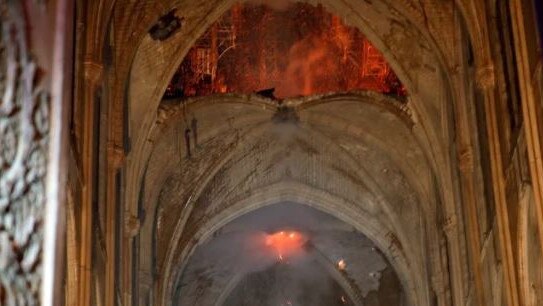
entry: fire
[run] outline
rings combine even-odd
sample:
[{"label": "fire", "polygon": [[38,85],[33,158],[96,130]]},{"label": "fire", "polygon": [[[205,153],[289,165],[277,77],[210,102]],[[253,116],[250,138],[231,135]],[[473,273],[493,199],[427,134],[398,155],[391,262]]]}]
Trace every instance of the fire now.
[{"label": "fire", "polygon": [[278,261],[284,261],[286,257],[296,255],[300,253],[303,249],[303,247],[307,240],[306,236],[299,232],[295,231],[280,231],[275,233],[267,235],[265,241],[266,246],[270,249],[277,254]]},{"label": "fire", "polygon": [[341,259],[337,262],[337,266],[339,270],[345,270],[346,266],[346,264],[344,260],[345,259]]},{"label": "fire", "polygon": [[219,93],[251,93],[270,88],[275,88],[275,95],[280,98],[300,96],[331,92],[358,90],[371,90],[403,97],[407,95],[405,89],[380,52],[370,44],[358,29],[346,26],[340,18],[329,13],[323,7],[297,2],[280,11],[276,10],[264,5],[244,4],[237,4],[214,24],[195,44],[189,52],[173,78],[164,97],[189,96],[198,96]]}]

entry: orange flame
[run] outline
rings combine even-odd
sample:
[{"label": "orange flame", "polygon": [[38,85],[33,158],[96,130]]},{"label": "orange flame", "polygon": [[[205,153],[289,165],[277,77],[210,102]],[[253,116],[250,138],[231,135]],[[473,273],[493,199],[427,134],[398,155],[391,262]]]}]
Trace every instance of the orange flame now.
[{"label": "orange flame", "polygon": [[277,11],[262,5],[238,4],[211,27],[189,52],[173,79],[166,93],[180,93],[184,96],[196,96],[226,92],[250,93],[269,88],[276,88],[275,95],[280,98],[309,95],[322,93],[359,90],[370,90],[398,95],[402,97],[406,95],[405,89],[392,70],[381,53],[371,45],[358,29],[344,25],[340,18],[329,13],[321,6],[315,6],[305,3],[294,3],[285,10]]},{"label": "orange flame", "polygon": [[278,261],[284,261],[285,257],[286,257],[298,254],[303,250],[303,247],[307,240],[307,238],[302,233],[295,231],[280,231],[275,233],[267,235],[266,238],[265,243],[267,247],[277,254]]}]

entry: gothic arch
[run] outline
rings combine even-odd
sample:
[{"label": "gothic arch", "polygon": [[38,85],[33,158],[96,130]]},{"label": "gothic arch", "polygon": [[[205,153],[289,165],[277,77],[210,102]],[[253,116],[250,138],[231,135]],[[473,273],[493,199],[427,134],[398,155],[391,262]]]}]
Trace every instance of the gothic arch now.
[{"label": "gothic arch", "polygon": [[[463,101],[462,95],[455,91],[454,68],[458,65],[456,58],[447,56],[454,48],[445,48],[445,42],[457,28],[454,23],[455,16],[443,12],[448,11],[445,7],[430,1],[422,3],[422,14],[414,4],[383,1],[383,6],[364,10],[361,6],[368,5],[349,1],[318,1],[326,5],[331,11],[343,16],[349,23],[362,30],[385,55],[410,92],[409,108],[414,124],[412,128],[433,172],[437,190],[430,191],[439,195],[439,210],[434,212],[442,222],[447,224],[447,238],[450,242],[449,256],[452,263],[452,275],[454,300],[463,300],[465,296],[462,278],[467,269],[466,258],[462,256],[460,250],[465,247],[465,241],[461,238],[463,234],[462,208],[460,204],[459,189],[457,181],[455,148],[449,145],[454,142],[451,130],[454,125],[452,106]],[[196,38],[223,12],[232,4],[228,0],[215,3],[208,3],[211,13],[202,19],[195,18],[207,9],[204,5],[196,9],[189,4],[173,2],[156,6],[145,4],[146,12],[134,27],[120,27],[116,36],[117,42],[130,37],[123,48],[128,55],[126,59],[117,54],[119,72],[118,77],[111,82],[111,100],[118,101],[126,99],[128,112],[124,112],[129,124],[124,136],[130,137],[131,150],[127,157],[125,168],[126,185],[124,202],[127,219],[136,218],[139,195],[150,155],[154,148],[151,139],[162,112],[157,111],[162,93],[176,65],[170,63],[178,63]],[[184,27],[169,40],[159,43],[146,36],[145,28],[153,22],[153,18],[172,8],[188,13]],[[438,32],[435,27],[435,19],[424,25],[426,9],[446,20],[450,31]],[[119,125],[111,126],[112,141],[119,143]],[[135,77],[139,75],[160,81],[155,84]],[[408,37],[411,41],[416,38],[421,43],[408,48]],[[468,16],[467,21],[472,20],[471,9],[461,10]],[[491,71],[487,69],[477,76],[488,77]],[[148,64],[145,58],[157,58],[153,64]],[[119,0],[119,7],[126,5],[131,9],[137,9]],[[402,33],[385,32],[392,27]],[[113,111],[110,116],[118,116],[123,112]],[[129,21],[114,17],[120,23]],[[383,7],[390,11],[380,12]],[[124,88],[128,88],[125,98]],[[133,32],[127,33],[128,28]],[[383,17],[394,16],[389,19]],[[434,235],[441,235],[436,231]],[[119,105],[113,107],[119,109]]]},{"label": "gothic arch", "polygon": [[[211,219],[203,225],[196,234],[198,242],[185,251],[182,258],[178,259],[182,266],[171,271],[176,271],[171,281],[167,283],[170,297],[173,293],[171,287],[175,284],[180,275],[187,258],[191,256],[197,246],[208,239],[216,231],[223,226],[239,217],[256,210],[282,202],[291,202],[306,205],[331,215],[346,223],[355,227],[359,232],[364,233],[382,250],[386,250],[391,246],[388,237],[389,232],[385,230],[387,226],[372,216],[356,209],[345,209],[345,200],[324,191],[300,184],[280,183],[265,187]],[[423,285],[418,287],[414,284],[423,284],[422,276],[414,271],[413,263],[401,251],[396,249],[393,254],[385,252],[399,276],[407,294],[409,305],[432,305],[426,298],[428,294]]]}]

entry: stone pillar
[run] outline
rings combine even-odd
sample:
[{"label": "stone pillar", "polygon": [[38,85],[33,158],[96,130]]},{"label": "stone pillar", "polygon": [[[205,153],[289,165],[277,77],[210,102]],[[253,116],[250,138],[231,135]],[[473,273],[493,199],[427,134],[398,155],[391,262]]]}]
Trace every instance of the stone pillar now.
[{"label": "stone pillar", "polygon": [[507,305],[512,306],[519,306],[519,302],[516,269],[512,245],[506,190],[506,183],[503,159],[501,148],[501,139],[499,131],[497,96],[495,82],[494,67],[491,61],[487,59],[480,64],[476,71],[476,84],[484,96],[484,105],[487,124],[487,135],[489,144],[491,173],[492,177],[494,198],[496,209],[501,252],[503,261],[504,281]]},{"label": "stone pillar", "polygon": [[533,8],[530,8],[531,1],[513,0],[511,2],[512,22],[516,56],[523,117],[523,126],[526,140],[533,193],[539,227],[539,233],[540,243],[543,248],[543,108],[543,94],[540,86],[538,89],[538,73],[542,75],[541,68],[537,70],[537,66],[541,67],[543,60],[541,54],[535,58],[530,56],[531,51],[530,47],[535,45],[537,29],[533,28],[526,28],[526,26],[535,24],[528,22],[535,18]]},{"label": "stone pillar", "polygon": [[[117,222],[121,222],[120,216],[117,216],[117,206],[122,204],[118,202],[119,196],[117,186],[120,182],[117,183],[119,170],[124,162],[125,155],[123,149],[118,145],[113,142],[109,142],[107,146],[106,195],[105,203],[106,209],[105,239],[106,245],[106,264],[105,287],[105,294],[104,301],[105,305],[115,305],[115,288],[121,284],[116,284],[116,257],[122,254],[116,254],[116,239],[123,239],[122,236],[117,237]],[[123,241],[118,242],[121,246]]]},{"label": "stone pillar", "polygon": [[78,305],[85,306],[89,306],[91,301],[92,267],[92,251],[93,247],[92,242],[93,220],[93,198],[94,182],[93,175],[95,170],[94,159],[94,143],[95,135],[94,118],[100,114],[95,114],[95,97],[97,89],[100,85],[102,78],[102,65],[96,60],[89,57],[84,62],[82,66],[84,77],[83,87],[80,94],[83,114],[81,134],[81,163],[82,185],[80,208],[81,213],[79,222],[81,230],[79,249],[79,294]]}]

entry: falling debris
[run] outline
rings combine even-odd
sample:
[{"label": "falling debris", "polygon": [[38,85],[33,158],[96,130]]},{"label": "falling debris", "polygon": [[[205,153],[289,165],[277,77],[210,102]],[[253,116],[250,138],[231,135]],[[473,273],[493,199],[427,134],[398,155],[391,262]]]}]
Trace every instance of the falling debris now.
[{"label": "falling debris", "polygon": [[270,88],[262,90],[256,92],[256,94],[266,98],[275,99],[277,99],[274,94],[275,90],[275,88]]}]

